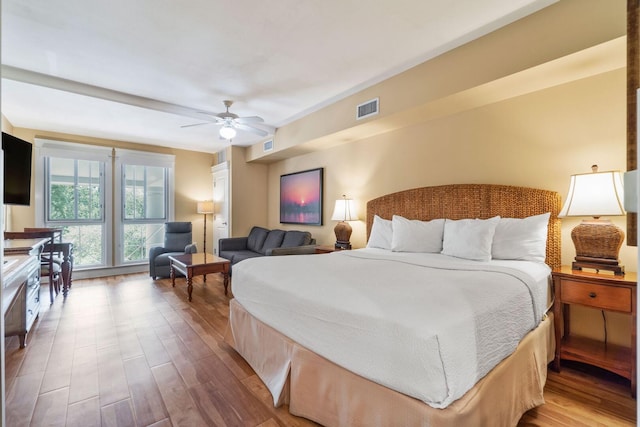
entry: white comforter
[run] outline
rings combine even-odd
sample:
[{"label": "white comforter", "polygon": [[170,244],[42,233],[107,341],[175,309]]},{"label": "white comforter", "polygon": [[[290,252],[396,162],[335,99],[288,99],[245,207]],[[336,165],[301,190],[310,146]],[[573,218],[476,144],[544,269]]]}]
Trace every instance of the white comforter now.
[{"label": "white comforter", "polygon": [[[372,248],[328,254],[253,258],[233,266],[233,296],[253,316],[305,347],[341,366],[371,380],[421,400],[435,408],[444,408],[461,396],[503,359],[514,351],[519,341],[540,322],[545,309],[549,269],[546,265],[520,261],[484,262],[468,261],[436,254],[396,253]],[[275,401],[282,390],[271,389]]]}]

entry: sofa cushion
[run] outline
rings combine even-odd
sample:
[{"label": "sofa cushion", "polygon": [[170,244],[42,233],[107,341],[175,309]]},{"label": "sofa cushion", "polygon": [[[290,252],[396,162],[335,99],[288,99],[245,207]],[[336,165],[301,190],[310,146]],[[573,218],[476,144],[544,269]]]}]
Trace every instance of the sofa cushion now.
[{"label": "sofa cushion", "polygon": [[262,248],[269,232],[269,230],[258,226],[254,226],[251,230],[248,237],[247,244],[247,249],[255,252],[262,253]]},{"label": "sofa cushion", "polygon": [[244,250],[240,251],[235,251],[231,260],[232,264],[234,264],[243,260],[256,257],[261,257],[264,255],[263,254],[252,251],[247,250]]},{"label": "sofa cushion", "polygon": [[279,248],[281,245],[285,236],[285,231],[283,230],[274,229],[269,232],[267,237],[264,242],[261,253],[266,254],[269,249]]},{"label": "sofa cushion", "polygon": [[291,230],[287,231],[285,236],[280,247],[287,248],[306,245],[310,244],[311,240],[311,233],[304,231]]}]

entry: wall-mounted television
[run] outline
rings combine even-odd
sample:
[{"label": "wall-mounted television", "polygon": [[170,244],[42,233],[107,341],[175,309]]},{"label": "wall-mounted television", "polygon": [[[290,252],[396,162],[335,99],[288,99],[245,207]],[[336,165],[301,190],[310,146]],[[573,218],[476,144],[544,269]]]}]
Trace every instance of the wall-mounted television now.
[{"label": "wall-mounted television", "polygon": [[2,132],[2,147],[4,154],[4,184],[3,188],[4,192],[4,204],[21,205],[30,205],[31,172],[32,158],[32,144],[4,132]]}]

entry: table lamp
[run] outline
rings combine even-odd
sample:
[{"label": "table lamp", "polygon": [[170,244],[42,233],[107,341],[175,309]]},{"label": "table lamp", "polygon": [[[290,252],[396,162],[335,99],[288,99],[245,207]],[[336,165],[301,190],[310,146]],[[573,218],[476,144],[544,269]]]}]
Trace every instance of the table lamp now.
[{"label": "table lamp", "polygon": [[352,232],[352,228],[347,221],[356,221],[358,218],[355,212],[355,207],[352,199],[348,199],[343,194],[343,198],[336,200],[332,218],[332,219],[340,222],[335,226],[334,231],[336,238],[335,249],[351,249],[350,238]]},{"label": "table lamp", "polygon": [[211,214],[214,213],[214,206],[213,201],[203,201],[201,202],[197,202],[197,213],[204,215],[204,230],[203,253],[207,254],[206,253],[206,232],[207,214]]},{"label": "table lamp", "polygon": [[600,218],[604,216],[618,216],[625,215],[623,204],[624,197],[622,179],[619,171],[598,172],[598,165],[592,165],[592,173],[572,175],[568,195],[559,217],[583,216],[590,216],[594,219],[584,220],[572,230],[571,235],[576,251],[575,260],[572,264],[572,269],[577,270],[584,268],[612,271],[617,275],[624,275],[624,266],[619,265],[618,255],[625,235],[623,231],[609,220]]}]

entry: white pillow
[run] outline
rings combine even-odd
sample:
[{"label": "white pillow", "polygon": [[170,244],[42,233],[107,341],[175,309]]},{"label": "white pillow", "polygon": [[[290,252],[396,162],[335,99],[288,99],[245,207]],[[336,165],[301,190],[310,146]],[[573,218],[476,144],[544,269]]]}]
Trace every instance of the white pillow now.
[{"label": "white pillow", "polygon": [[394,215],[392,218],[392,224],[393,230],[391,246],[392,251],[401,252],[415,252],[438,253],[442,251],[442,242],[444,227],[444,219],[435,219],[430,221],[410,220],[400,216]]},{"label": "white pillow", "polygon": [[492,243],[496,227],[501,217],[497,216],[486,220],[476,219],[450,220],[450,219],[445,220],[442,254],[467,259],[481,261],[487,261],[491,260],[491,255]]},{"label": "white pillow", "polygon": [[378,248],[390,250],[391,249],[392,231],[392,221],[384,219],[375,214],[371,231],[367,245],[367,248]]},{"label": "white pillow", "polygon": [[546,246],[548,226],[550,213],[543,214],[520,219],[516,218],[501,218],[496,228],[492,248],[492,257],[495,259],[512,260],[522,260],[538,262],[544,262],[546,255]]}]

